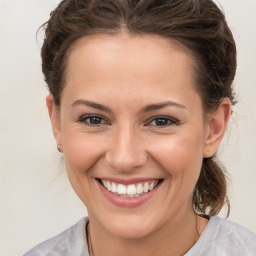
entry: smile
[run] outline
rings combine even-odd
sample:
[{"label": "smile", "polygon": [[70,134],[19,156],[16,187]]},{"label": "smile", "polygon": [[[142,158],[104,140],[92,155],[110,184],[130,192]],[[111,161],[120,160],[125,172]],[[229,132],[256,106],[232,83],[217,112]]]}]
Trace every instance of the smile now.
[{"label": "smile", "polygon": [[159,184],[160,180],[151,181],[138,183],[136,184],[128,184],[130,185],[119,184],[111,181],[105,180],[101,180],[102,185],[109,191],[119,196],[124,197],[137,197],[143,194],[145,194],[151,191],[152,190]]},{"label": "smile", "polygon": [[112,204],[119,207],[131,208],[138,207],[144,204],[150,200],[157,192],[160,188],[163,183],[164,179],[148,179],[144,178],[140,179],[132,179],[126,180],[114,178],[96,178],[99,188],[103,196]]}]

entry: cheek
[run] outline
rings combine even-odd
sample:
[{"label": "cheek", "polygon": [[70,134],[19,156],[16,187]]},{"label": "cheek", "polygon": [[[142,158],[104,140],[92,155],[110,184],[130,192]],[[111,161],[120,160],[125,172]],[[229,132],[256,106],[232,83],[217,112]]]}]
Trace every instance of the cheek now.
[{"label": "cheek", "polygon": [[188,176],[197,176],[200,171],[202,163],[203,141],[200,134],[192,136],[180,135],[177,134],[168,138],[161,138],[156,145],[151,151],[153,156],[156,160],[162,166],[163,170],[172,176],[173,178],[181,176],[187,177]]},{"label": "cheek", "polygon": [[92,134],[88,134],[81,132],[72,132],[66,133],[63,138],[64,150],[65,159],[67,166],[68,171],[75,171],[79,173],[83,174],[87,173],[90,169],[102,156],[104,151],[103,146],[105,141],[100,136]]},{"label": "cheek", "polygon": [[165,196],[167,201],[174,207],[168,207],[168,211],[172,214],[173,209],[180,209],[186,206],[190,207],[192,204],[192,195],[199,176],[202,164],[202,153],[203,145],[202,141],[201,136],[177,136],[177,135],[172,138],[160,141],[157,146],[158,149],[155,152],[154,157],[156,161],[160,164],[163,171],[167,176],[166,183],[167,191],[169,191]]},{"label": "cheek", "polygon": [[102,155],[103,149],[103,140],[98,136],[92,134],[88,134],[72,130],[69,132],[65,132],[65,136],[63,136],[63,139],[65,162],[67,173],[69,180],[74,190],[81,200],[86,205],[90,205],[92,204],[90,195],[94,188],[93,186],[94,182],[93,172],[92,170],[94,165],[98,162]]}]

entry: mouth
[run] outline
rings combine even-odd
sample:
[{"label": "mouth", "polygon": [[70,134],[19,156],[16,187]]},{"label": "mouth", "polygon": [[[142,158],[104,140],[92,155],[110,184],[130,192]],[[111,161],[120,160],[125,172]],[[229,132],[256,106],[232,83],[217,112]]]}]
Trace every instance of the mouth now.
[{"label": "mouth", "polygon": [[142,196],[147,194],[154,190],[162,183],[163,179],[159,179],[151,180],[140,182],[136,182],[128,184],[122,184],[128,182],[116,182],[106,179],[98,179],[100,178],[97,179],[101,186],[111,193],[119,197],[128,198],[134,198]]}]

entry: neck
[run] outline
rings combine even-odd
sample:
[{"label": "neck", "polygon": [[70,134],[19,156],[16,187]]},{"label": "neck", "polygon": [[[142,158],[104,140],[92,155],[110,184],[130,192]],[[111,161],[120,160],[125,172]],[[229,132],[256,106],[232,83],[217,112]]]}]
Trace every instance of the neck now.
[{"label": "neck", "polygon": [[178,256],[183,255],[188,252],[191,247],[195,244],[207,224],[207,220],[198,216],[194,212],[188,216],[188,214],[181,217],[180,215],[151,234],[145,237],[134,239],[121,238],[113,235],[108,232],[103,230],[98,224],[98,223],[92,220],[89,224],[88,234],[89,238],[90,256],[120,256],[118,255],[127,256],[140,255],[143,250],[143,255],[151,256],[155,255],[164,256]]}]

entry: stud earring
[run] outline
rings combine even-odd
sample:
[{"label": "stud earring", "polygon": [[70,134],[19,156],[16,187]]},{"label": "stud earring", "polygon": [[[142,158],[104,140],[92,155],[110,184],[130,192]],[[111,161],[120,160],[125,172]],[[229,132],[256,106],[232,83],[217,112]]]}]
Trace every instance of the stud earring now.
[{"label": "stud earring", "polygon": [[57,150],[61,153],[62,153],[61,148],[62,145],[60,144],[57,145]]}]

